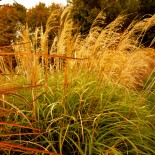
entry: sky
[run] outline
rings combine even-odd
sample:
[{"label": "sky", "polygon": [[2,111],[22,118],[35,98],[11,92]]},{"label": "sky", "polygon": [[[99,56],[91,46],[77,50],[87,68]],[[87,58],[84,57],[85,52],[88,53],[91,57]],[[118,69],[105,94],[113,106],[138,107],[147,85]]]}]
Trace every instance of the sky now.
[{"label": "sky", "polygon": [[[60,4],[65,5],[67,4],[66,0],[15,0],[17,3],[21,4],[27,8],[28,9],[36,5],[40,2],[42,2],[46,4],[46,6],[49,6],[52,2]],[[14,0],[2,0],[0,1],[0,5],[6,4],[10,3],[8,4],[13,4],[14,2]]]}]

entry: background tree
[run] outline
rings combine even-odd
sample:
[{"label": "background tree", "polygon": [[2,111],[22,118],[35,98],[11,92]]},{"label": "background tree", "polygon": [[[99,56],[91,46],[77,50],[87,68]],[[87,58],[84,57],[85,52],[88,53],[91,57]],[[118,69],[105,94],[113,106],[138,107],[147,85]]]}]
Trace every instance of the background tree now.
[{"label": "background tree", "polygon": [[53,3],[48,7],[47,8],[45,4],[40,2],[39,4],[32,8],[28,10],[27,15],[27,21],[29,26],[30,32],[30,33],[34,33],[34,32],[36,28],[40,28],[42,25],[43,29],[43,32],[45,32],[46,28],[46,24],[49,17],[52,12],[55,12],[55,16],[53,17],[56,19],[53,19],[54,23],[52,23],[52,26],[50,32],[48,34],[48,42],[49,50],[51,45],[53,41],[53,40],[57,33],[59,28],[60,22],[60,17],[63,10],[63,7],[61,5]]},{"label": "background tree", "polygon": [[101,3],[102,9],[106,14],[106,24],[108,24],[114,20],[122,11],[123,10],[122,6],[119,1],[113,0],[109,0],[111,1],[106,1]]},{"label": "background tree", "polygon": [[131,22],[136,18],[139,18],[139,10],[140,6],[139,4],[139,0],[125,0],[127,1],[122,0],[118,0],[119,4],[120,4],[122,13],[127,15],[128,17],[125,23],[124,22],[124,27],[122,28],[126,29]]},{"label": "background tree", "polygon": [[139,0],[140,6],[139,12],[141,15],[150,14],[152,15],[155,14],[155,0]]},{"label": "background tree", "polygon": [[9,45],[10,45],[11,41],[12,41],[16,38],[16,34],[18,27],[17,28],[17,23],[22,23],[23,25],[25,21],[26,9],[25,7],[19,4],[14,4],[12,5],[4,5],[0,7],[0,46]]},{"label": "background tree", "polygon": [[40,2],[39,4],[34,7],[33,7],[30,9],[29,9],[27,13],[27,18],[26,16],[28,24],[31,29],[31,31],[34,31],[36,27],[40,27],[42,25],[44,28],[45,30],[45,26],[48,18],[50,14],[50,9],[48,7],[47,8],[45,4]]},{"label": "background tree", "polygon": [[125,0],[127,1],[121,0],[97,0],[99,1],[93,0],[74,0],[72,1],[73,7],[72,14],[74,22],[76,23],[80,23],[78,24],[81,25],[81,33],[87,33],[89,30],[93,21],[96,17],[100,11],[104,11],[106,15],[106,24],[108,24],[112,21],[122,12],[125,14],[130,14],[130,18],[128,19],[132,20],[138,13],[138,10],[139,4],[137,0]]},{"label": "background tree", "polygon": [[87,33],[89,30],[93,21],[98,14],[101,10],[101,0],[95,1],[97,0],[73,0],[72,2],[73,4],[72,17],[75,23],[81,26],[81,33]]},{"label": "background tree", "polygon": [[[150,17],[150,15],[154,15],[155,13],[155,0],[139,0],[140,5],[139,12],[140,16],[141,14],[141,18],[144,18],[148,16]],[[142,41],[141,39],[143,45],[148,46],[155,48],[155,43],[153,44],[151,44],[151,43],[155,36],[154,37],[155,31],[155,25],[153,26],[148,30],[147,31],[145,34],[145,36],[143,36]]]},{"label": "background tree", "polygon": [[[120,13],[123,14],[127,15],[127,19],[124,24],[123,27],[122,31],[127,28],[130,23],[135,19],[140,19],[145,18],[149,13],[149,16],[155,14],[155,0],[97,0],[99,1],[93,0],[68,0],[68,3],[73,5],[72,14],[72,16],[74,23],[80,27],[80,32],[83,34],[87,34],[92,24],[92,23],[100,11],[104,12],[106,16],[105,23],[105,24],[100,26],[104,27],[105,26],[114,20]],[[155,30],[155,26],[152,26],[146,33],[142,40],[141,40],[144,45],[149,46],[150,43],[154,36]]]},{"label": "background tree", "polygon": [[15,40],[17,36],[17,32],[21,27],[22,24],[24,27],[27,20],[31,34],[32,33],[34,32],[36,27],[43,27],[43,31],[45,31],[46,27],[46,23],[51,13],[51,12],[55,11],[54,21],[52,24],[52,28],[50,32],[49,31],[49,36],[48,41],[49,39],[49,44],[52,44],[52,40],[53,40],[58,31],[58,27],[60,22],[60,17],[63,10],[63,8],[61,5],[53,3],[48,7],[46,7],[44,3],[40,3],[34,7],[28,10],[26,10],[26,8],[24,6],[17,3],[13,3],[13,5],[2,5],[0,8],[0,46],[4,46],[12,44],[10,43]]},{"label": "background tree", "polygon": [[[17,36],[18,25],[20,24],[24,24],[25,22],[26,8],[23,6],[19,4],[15,4],[15,3],[12,5],[2,5],[0,8],[0,46],[7,46],[11,44],[11,42],[15,40]],[[15,67],[17,64],[15,58],[15,56],[4,56],[3,59],[7,68],[12,72]],[[8,47],[4,49],[4,52],[9,52],[13,50],[11,47]],[[3,50],[2,48],[1,50]]]},{"label": "background tree", "polygon": [[18,22],[22,23],[20,24],[25,24],[26,22],[26,8],[22,5],[18,3],[13,3],[13,6],[16,10],[18,14],[18,18],[17,16],[18,20]]}]

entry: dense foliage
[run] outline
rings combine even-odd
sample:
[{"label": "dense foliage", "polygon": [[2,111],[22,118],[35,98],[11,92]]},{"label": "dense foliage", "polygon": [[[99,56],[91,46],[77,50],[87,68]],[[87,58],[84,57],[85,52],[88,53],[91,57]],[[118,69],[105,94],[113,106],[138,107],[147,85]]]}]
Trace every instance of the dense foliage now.
[{"label": "dense foliage", "polygon": [[[145,155],[155,154],[155,138],[154,121],[155,117],[154,108],[154,96],[147,92],[148,91],[139,93],[127,89],[102,78],[95,73],[82,71],[83,72],[74,72],[69,75],[74,79],[65,90],[62,83],[63,80],[61,72],[59,75],[55,74],[50,77],[50,82],[48,83],[47,92],[44,92],[44,87],[38,88],[18,90],[16,94],[14,93],[6,94],[4,99],[0,99],[1,116],[3,120],[1,123],[0,151],[2,155],[7,153],[14,154],[21,152],[24,154],[37,154],[41,151],[46,154],[61,155],[78,155],[76,154],[85,155],[118,154]],[[16,79],[19,84],[23,79]],[[11,144],[11,150],[7,145]]]},{"label": "dense foliage", "polygon": [[112,21],[121,13],[126,14],[129,16],[128,19],[124,25],[125,28],[129,25],[134,18],[139,17],[141,18],[143,15],[148,14],[154,14],[155,12],[155,1],[151,0],[150,1],[144,0],[129,0],[123,1],[125,0],[110,0],[106,1],[101,0],[95,1],[97,0],[72,0],[73,8],[72,12],[72,15],[73,19],[77,25],[78,22],[81,27],[80,31],[82,32],[80,33],[88,33],[89,30],[93,21],[96,17],[100,11],[104,11],[105,13],[106,18],[105,25],[109,24]]},{"label": "dense foliage", "polygon": [[0,7],[0,35],[1,33],[0,40],[0,46],[7,45],[8,45],[17,38],[17,32],[21,27],[25,27],[25,23],[27,22],[29,27],[30,32],[32,33],[34,32],[36,28],[41,26],[43,27],[43,31],[45,31],[47,21],[52,11],[56,10],[60,10],[57,13],[56,21],[54,24],[55,28],[53,28],[49,35],[49,40],[52,40],[57,32],[58,31],[59,19],[62,12],[63,8],[61,5],[53,3],[48,7],[45,6],[45,4],[40,2],[39,4],[32,8],[27,10],[26,9],[23,5],[17,3],[13,3],[13,5],[4,5]]},{"label": "dense foliage", "polygon": [[45,6],[45,4],[40,2],[39,4],[32,8],[28,10],[27,15],[27,19],[29,26],[31,29],[31,31],[34,31],[36,27],[40,27],[41,25],[45,26],[48,18],[50,14],[50,10],[49,8]]},{"label": "dense foliage", "polygon": [[[144,48],[140,42],[146,33],[155,23],[155,15],[134,22],[126,29],[120,33],[118,30],[124,23],[127,19],[125,15],[120,15],[105,27],[107,21],[104,11],[98,14],[85,38],[79,32],[74,36],[71,35],[75,27],[71,17],[73,12],[71,10],[73,6],[66,7],[60,18],[61,8],[58,12],[54,9],[56,5],[51,6],[51,13],[46,23],[43,24],[42,18],[47,16],[38,12],[39,18],[33,12],[28,18],[34,17],[38,18],[40,24],[34,23],[33,27],[27,24],[31,25],[31,20],[28,20],[25,27],[25,20],[14,23],[18,30],[13,32],[15,38],[17,37],[16,32],[18,32],[18,39],[13,47],[14,53],[6,53],[5,51],[0,50],[0,145],[0,155],[7,155],[30,154],[77,155],[151,155],[155,154],[155,76],[154,72],[155,64],[155,49],[148,48]],[[16,58],[17,64],[13,71],[13,64],[7,67],[3,57],[8,56],[11,54]],[[48,54],[48,42],[50,39],[50,33],[54,34],[56,32],[55,44],[51,46],[50,54]],[[120,4],[117,9],[111,11],[119,12]],[[6,23],[4,27],[9,28],[10,25]],[[47,9],[40,3],[43,10]],[[96,5],[94,0],[91,6]],[[109,14],[109,18],[115,18]],[[12,7],[15,12],[16,13],[15,7]],[[1,48],[7,49],[7,47],[0,47]],[[49,61],[52,57],[53,62]],[[115,5],[120,3],[111,3]],[[124,7],[128,4],[124,3]],[[154,44],[155,38],[152,42]],[[31,9],[35,12],[34,8]]]},{"label": "dense foliage", "polygon": [[[72,17],[74,21],[75,25],[80,27],[80,32],[83,34],[88,34],[89,31],[92,24],[94,20],[102,10],[105,14],[105,23],[99,26],[104,27],[111,22],[120,14],[126,14],[129,18],[124,22],[122,32],[133,20],[133,19],[137,18],[141,19],[142,18],[147,14],[153,15],[155,12],[155,1],[153,0],[125,0],[127,1],[121,0],[97,0],[99,1],[93,0],[68,0],[68,4],[74,5],[73,6],[72,13]],[[53,10],[59,9],[62,7],[60,5],[52,3],[50,7],[46,7],[44,3],[40,3],[34,7],[26,11],[25,7],[15,2],[12,6],[10,5],[1,6],[0,11],[0,33],[2,34],[0,37],[0,45],[7,45],[11,43],[11,42],[15,37],[19,23],[24,25],[26,20],[28,22],[31,33],[35,31],[36,27],[40,27],[42,24],[44,31],[45,29],[47,20],[50,15],[52,9]],[[150,31],[145,34],[148,34],[144,37],[143,42],[147,45],[151,42],[147,43],[146,42],[153,39],[152,33],[154,33],[155,32],[155,28],[153,27]],[[58,27],[57,27],[49,34],[52,41],[56,35],[53,34],[58,32]],[[60,18],[61,10],[58,14],[57,22],[58,21],[59,21],[59,16]],[[56,23],[55,27],[56,26],[60,25],[59,24],[59,23]],[[7,28],[4,26],[10,24]],[[5,31],[5,36],[4,34]]]},{"label": "dense foliage", "polygon": [[13,6],[9,5],[5,5],[0,7],[0,45],[9,45],[14,38],[15,38],[17,30],[18,30],[18,25],[20,24],[24,24],[25,22],[26,12],[26,8],[23,6],[19,4],[13,4]]},{"label": "dense foliage", "polygon": [[138,11],[142,14],[140,15],[151,14],[151,15],[155,14],[155,1],[153,0],[139,0],[140,2],[140,11]]}]

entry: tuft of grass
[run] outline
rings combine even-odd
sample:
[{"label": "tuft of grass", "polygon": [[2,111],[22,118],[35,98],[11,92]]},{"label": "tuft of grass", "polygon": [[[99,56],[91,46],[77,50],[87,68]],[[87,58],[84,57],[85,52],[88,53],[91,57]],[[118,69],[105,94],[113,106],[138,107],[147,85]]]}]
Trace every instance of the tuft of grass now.
[{"label": "tuft of grass", "polygon": [[[133,154],[150,155],[155,154],[155,134],[154,77],[154,68],[155,64],[154,59],[154,49],[141,48],[141,44],[138,43],[138,39],[142,37],[146,30],[142,29],[145,24],[148,28],[152,26],[153,16],[143,21],[137,22],[133,22],[126,31],[120,33],[121,27],[126,17],[120,16],[114,21],[104,28],[100,27],[104,19],[104,14],[102,11],[95,20],[87,37],[85,38],[78,33],[72,37],[71,33],[73,25],[69,15],[71,10],[71,5],[64,10],[62,15],[60,29],[57,38],[56,50],[55,55],[47,55],[47,39],[52,23],[51,18],[56,14],[51,15],[46,26],[45,32],[37,30],[32,39],[28,32],[28,25],[21,36],[21,40],[29,43],[16,46],[14,56],[15,54],[18,63],[15,71],[15,75],[8,74],[0,80],[0,93],[0,134],[0,148],[1,154],[15,154],[19,153],[26,154],[58,154],[69,155],[67,154],[84,155]],[[51,68],[47,60],[53,56],[56,67]],[[37,48],[35,40],[41,33],[42,38],[40,44]],[[137,31],[141,31],[140,36],[136,36]],[[4,63],[0,63],[0,68],[4,68]],[[149,77],[150,76],[145,85],[143,81]],[[64,66],[62,59],[67,61]],[[45,53],[41,53],[44,48]]]},{"label": "tuft of grass", "polygon": [[[67,73],[71,81],[64,91],[63,79],[64,75],[59,73],[56,84],[53,80],[54,77],[50,77],[50,83],[48,83],[47,92],[44,94],[44,88],[33,90],[35,95],[34,98],[29,99],[31,92],[23,94],[21,90],[18,91],[18,96],[22,95],[24,102],[27,101],[29,105],[25,109],[25,103],[21,102],[19,97],[9,97],[9,95],[5,95],[5,100],[9,100],[3,103],[5,107],[1,107],[4,109],[3,117],[9,122],[0,124],[4,127],[1,130],[1,142],[9,142],[21,146],[25,144],[27,148],[43,148],[48,151],[63,154],[102,154],[154,154],[155,143],[154,134],[155,128],[154,119],[155,115],[153,102],[147,98],[148,95],[146,91],[138,92],[126,88],[108,79],[102,78],[94,73],[91,71],[86,72],[79,72],[74,75],[72,71]],[[12,115],[12,110],[9,116],[4,113],[11,108],[15,114]],[[14,106],[7,103],[8,102],[13,102]],[[35,110],[33,107],[33,101],[35,101]],[[27,116],[29,122],[23,117]],[[35,119],[32,117],[35,111]]]}]

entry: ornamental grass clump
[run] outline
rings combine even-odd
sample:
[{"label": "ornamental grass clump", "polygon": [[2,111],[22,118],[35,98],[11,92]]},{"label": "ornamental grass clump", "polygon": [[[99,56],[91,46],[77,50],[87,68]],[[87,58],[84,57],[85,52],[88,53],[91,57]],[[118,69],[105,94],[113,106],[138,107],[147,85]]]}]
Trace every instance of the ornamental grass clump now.
[{"label": "ornamental grass clump", "polygon": [[[101,29],[99,25],[103,25],[103,20],[97,20],[98,22],[98,26],[95,23],[91,28],[88,35],[86,37],[82,42],[78,48],[79,50],[76,54],[89,59],[88,66],[91,69],[101,73],[101,76],[107,76],[112,79],[125,86],[130,88],[139,89],[143,85],[144,79],[148,77],[153,71],[155,66],[154,57],[155,56],[154,49],[150,48],[144,48],[141,41],[145,34],[147,30],[155,24],[154,20],[155,16],[153,15],[152,17],[144,19],[141,21],[133,21],[125,31],[122,31],[123,24],[126,20],[127,16],[119,15],[115,20],[105,27]],[[154,40],[153,38],[151,45],[153,44]],[[100,14],[103,16],[104,18],[104,14]]]},{"label": "ornamental grass clump", "polygon": [[[34,148],[39,150],[33,150],[38,153],[41,150],[62,154],[84,154],[82,155],[91,154],[155,154],[154,123],[155,116],[154,109],[153,98],[149,97],[147,90],[140,93],[126,88],[108,79],[102,78],[93,72],[79,72],[69,76],[71,81],[65,88],[62,81],[63,77],[60,73],[57,79],[57,83],[54,83],[51,76],[51,84],[50,82],[46,93],[44,87],[33,89],[33,97],[32,95],[32,91],[28,89],[23,91],[19,90],[15,93],[7,94],[3,95],[4,99],[1,99],[1,116],[2,120],[1,125],[1,146],[2,150],[9,150],[7,144],[14,144],[13,148],[20,148],[17,152],[20,151],[24,153],[33,151],[29,149],[30,148]],[[8,142],[5,146],[4,142]],[[22,147],[26,147],[23,151]],[[33,107],[35,102],[35,108]]]},{"label": "ornamental grass clump", "polygon": [[[133,26],[127,31],[120,33],[121,25],[126,20],[126,16],[120,16],[114,21],[104,28],[97,25],[101,22],[104,26],[104,12],[100,13],[91,28],[90,33],[85,38],[77,32],[73,38],[71,34],[73,24],[69,15],[71,7],[67,8],[62,16],[61,28],[59,32],[54,46],[56,55],[54,55],[56,68],[52,70],[46,60],[52,56],[47,54],[47,38],[43,42],[42,37],[40,46],[35,46],[39,42],[35,42],[39,32],[37,28],[33,38],[29,38],[27,33],[25,34],[31,43],[16,46],[16,51],[14,54],[17,60],[17,67],[14,74],[0,75],[1,79],[0,84],[0,151],[1,154],[26,154],[77,155],[110,155],[115,154],[122,155],[150,155],[155,154],[155,121],[154,103],[155,99],[154,78],[154,49],[149,48],[145,48],[133,37],[137,37],[134,30],[139,30]],[[65,63],[62,69],[60,66],[61,58],[65,59]],[[41,36],[47,37],[48,31],[41,31]],[[4,69],[4,63],[1,63],[0,69]],[[40,61],[39,56],[43,57],[45,61]],[[43,54],[41,48],[46,49]],[[152,21],[153,16],[147,21]],[[24,32],[28,32],[28,26]],[[25,48],[27,52],[24,53]]]}]

